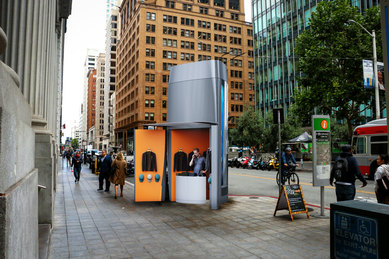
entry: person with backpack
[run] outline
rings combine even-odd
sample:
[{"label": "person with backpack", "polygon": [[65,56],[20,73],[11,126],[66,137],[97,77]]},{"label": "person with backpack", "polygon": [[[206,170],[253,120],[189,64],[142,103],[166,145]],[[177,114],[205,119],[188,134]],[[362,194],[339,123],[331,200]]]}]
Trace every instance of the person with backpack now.
[{"label": "person with backpack", "polygon": [[378,203],[387,204],[389,204],[389,165],[387,164],[389,160],[388,155],[384,154],[380,154],[377,159],[377,163],[379,166],[376,171],[374,176],[375,184],[375,191]]},{"label": "person with backpack", "polygon": [[331,171],[330,179],[330,183],[332,186],[335,179],[335,184],[337,200],[338,201],[354,200],[356,192],[355,183],[356,177],[363,183],[362,187],[366,187],[367,183],[360,171],[358,164],[355,158],[352,154],[352,150],[350,145],[343,145],[342,148],[342,153],[336,159],[333,167]]}]

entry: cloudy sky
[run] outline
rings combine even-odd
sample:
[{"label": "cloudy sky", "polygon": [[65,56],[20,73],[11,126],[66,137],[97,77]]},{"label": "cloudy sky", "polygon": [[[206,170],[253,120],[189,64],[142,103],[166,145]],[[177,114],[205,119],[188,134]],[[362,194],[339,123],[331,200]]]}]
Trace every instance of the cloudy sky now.
[{"label": "cloudy sky", "polygon": [[[106,0],[73,0],[72,5],[72,12],[68,19],[67,28],[67,32],[65,36],[64,65],[64,79],[63,102],[63,114],[62,118],[63,124],[67,124],[64,133],[65,137],[70,137],[72,126],[78,124],[80,115],[80,109],[83,97],[84,71],[84,64],[87,48],[102,50],[103,51],[105,47],[106,5]],[[251,21],[251,13],[250,0],[245,0],[246,21]]]}]

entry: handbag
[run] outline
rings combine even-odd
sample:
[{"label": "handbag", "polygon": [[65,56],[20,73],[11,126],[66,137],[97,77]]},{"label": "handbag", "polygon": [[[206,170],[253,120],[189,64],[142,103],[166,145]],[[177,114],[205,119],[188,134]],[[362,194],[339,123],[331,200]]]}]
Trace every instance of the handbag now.
[{"label": "handbag", "polygon": [[389,179],[387,175],[383,175],[381,179],[379,179],[376,181],[378,186],[378,191],[383,194],[389,196]]},{"label": "handbag", "polygon": [[113,176],[115,173],[117,168],[116,161],[115,161],[111,167],[110,174],[110,176]]}]

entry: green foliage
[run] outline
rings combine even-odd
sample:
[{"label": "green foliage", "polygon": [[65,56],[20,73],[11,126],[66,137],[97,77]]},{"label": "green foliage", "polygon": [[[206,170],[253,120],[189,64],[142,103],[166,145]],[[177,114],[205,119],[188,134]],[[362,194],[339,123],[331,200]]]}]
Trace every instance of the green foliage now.
[{"label": "green foliage", "polygon": [[73,148],[78,149],[79,147],[78,139],[77,138],[73,138],[75,139],[72,139],[72,144],[71,144]]},{"label": "green foliage", "polygon": [[[299,118],[297,114],[295,105],[291,105],[288,111],[288,113],[285,119],[285,123],[281,125],[281,143],[287,143],[289,139],[294,138],[303,133],[302,125]],[[264,129],[263,135],[262,150],[266,152],[274,152],[278,145],[278,124],[273,124],[273,116],[272,111],[269,111],[266,116],[266,124],[269,126]]]},{"label": "green foliage", "polygon": [[338,120],[345,119],[347,123],[348,135],[352,135],[352,124],[361,120],[359,107],[363,104],[369,107],[371,98],[374,94],[374,90],[363,89],[362,59],[372,59],[372,38],[364,30],[354,23],[348,23],[349,20],[354,20],[360,23],[369,31],[376,30],[377,46],[377,53],[381,53],[379,8],[369,8],[363,17],[356,8],[350,6],[350,2],[345,0],[322,1],[317,5],[316,12],[312,14],[310,21],[310,28],[303,32],[296,41],[295,53],[299,57],[298,66],[301,75],[298,79],[300,88],[295,99],[297,105],[296,112],[300,117],[301,121],[309,126],[311,116],[316,107],[318,114],[332,114]]},{"label": "green foliage", "polygon": [[350,137],[348,135],[348,129],[347,125],[343,123],[338,123],[335,118],[334,120],[332,117],[331,122],[331,137],[332,143],[337,142],[346,142],[350,143],[351,141]]},{"label": "green foliage", "polygon": [[238,121],[236,124],[235,128],[231,129],[229,134],[231,139],[231,144],[241,146],[258,146],[261,140],[264,126],[263,118],[258,112],[254,111],[254,108],[250,106],[251,107],[246,107],[246,111],[240,116]]}]

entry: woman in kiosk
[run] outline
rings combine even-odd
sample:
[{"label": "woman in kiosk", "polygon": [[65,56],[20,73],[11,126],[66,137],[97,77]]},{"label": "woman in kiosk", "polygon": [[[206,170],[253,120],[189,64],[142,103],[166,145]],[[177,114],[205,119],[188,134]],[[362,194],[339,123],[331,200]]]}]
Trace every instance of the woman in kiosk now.
[{"label": "woman in kiosk", "polygon": [[201,156],[201,155],[198,148],[194,148],[193,151],[193,155],[189,165],[191,168],[193,165],[193,172],[195,176],[201,176],[205,175],[205,170],[204,172],[205,166],[205,158]]}]

